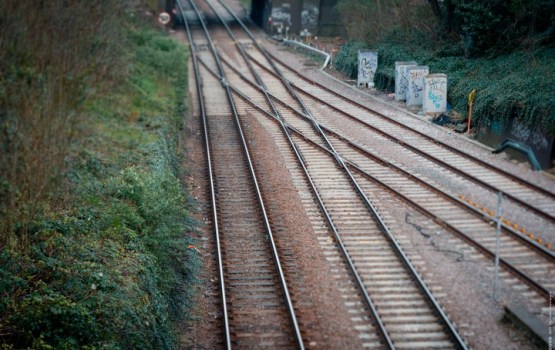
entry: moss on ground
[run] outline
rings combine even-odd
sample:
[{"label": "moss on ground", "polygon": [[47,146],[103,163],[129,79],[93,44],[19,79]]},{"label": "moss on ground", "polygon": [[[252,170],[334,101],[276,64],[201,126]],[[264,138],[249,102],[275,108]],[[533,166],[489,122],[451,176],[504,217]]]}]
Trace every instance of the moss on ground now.
[{"label": "moss on ground", "polygon": [[25,246],[3,249],[0,256],[0,348],[68,349],[116,348],[169,349],[178,347],[174,323],[186,315],[190,288],[200,263],[195,252],[187,247],[192,242],[185,234],[195,228],[188,209],[190,204],[180,181],[183,170],[179,149],[179,130],[182,123],[187,77],[187,49],[162,33],[134,24],[129,32],[126,48],[129,71],[126,78],[103,97],[88,103],[86,107],[87,121],[81,127],[83,134],[73,145],[63,182],[71,189],[64,202],[56,207],[46,207],[24,228],[28,235]]}]

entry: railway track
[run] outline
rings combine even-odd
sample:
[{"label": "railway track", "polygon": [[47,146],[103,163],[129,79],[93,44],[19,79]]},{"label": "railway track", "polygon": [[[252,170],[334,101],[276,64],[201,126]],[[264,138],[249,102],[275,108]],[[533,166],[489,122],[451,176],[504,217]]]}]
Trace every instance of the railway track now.
[{"label": "railway track", "polygon": [[[466,347],[416,271],[368,201],[352,187],[353,177],[345,167],[339,168],[330,165],[329,155],[323,154],[304,138],[291,137],[283,124],[288,118],[285,114],[292,114],[273,105],[269,96],[264,95],[281,125],[281,137],[286,137],[290,145],[290,151],[295,153],[316,196],[337,241],[367,303],[372,316],[380,331],[381,339],[388,348],[411,348],[416,347],[441,348]],[[319,135],[326,139],[319,129],[317,125],[305,125],[304,134],[312,133],[313,138]],[[213,76],[229,83],[234,79],[226,74]],[[298,102],[301,107],[302,103],[289,88],[289,97]],[[210,63],[203,61],[205,66],[210,70]],[[327,206],[333,207],[328,212]]]},{"label": "railway track", "polygon": [[[388,159],[367,144],[353,130],[364,131],[413,153],[419,162],[427,162],[492,191],[505,190],[511,200],[548,221],[554,221],[555,199],[552,193],[540,190],[520,179],[500,172],[442,144],[443,150],[438,151],[437,142],[419,131],[400,137],[407,126],[376,113],[307,79],[265,52],[248,31],[232,30],[221,17],[221,13],[238,20],[222,1],[207,0],[207,6],[224,24],[242,59],[240,64],[215,48],[204,25],[203,32],[187,26],[196,68],[198,96],[210,94],[210,107],[206,107],[206,147],[214,169],[214,204],[216,235],[221,237],[221,256],[229,260],[220,263],[222,304],[231,317],[225,317],[224,326],[232,329],[226,337],[228,349],[232,344],[241,347],[261,345],[304,348],[301,333],[306,334],[298,326],[293,305],[280,266],[277,274],[271,265],[280,261],[275,243],[268,245],[264,238],[271,229],[260,190],[243,180],[250,178],[256,183],[256,177],[241,128],[243,115],[254,115],[270,133],[283,156],[333,274],[332,278],[341,286],[343,301],[350,314],[353,327],[365,348],[467,348],[464,342],[404,251],[410,244],[403,235],[391,231],[378,211],[370,198],[384,190],[433,220],[490,258],[495,244],[491,218],[425,176],[394,160]],[[553,252],[509,226],[503,225],[501,265],[535,291],[523,290],[526,297],[545,300],[555,288],[555,273]],[[318,103],[346,117],[347,127],[332,122],[315,107]],[[265,305],[264,300],[269,300],[269,317],[235,317],[237,310],[250,310],[236,315],[259,315],[256,304]],[[262,221],[250,220],[245,224],[239,220],[255,213],[265,217]],[[532,203],[531,196],[543,195],[541,203]],[[245,325],[231,326],[226,324],[237,319]],[[227,299],[227,291],[237,294]],[[244,276],[257,281],[245,282]],[[466,167],[464,172],[457,168],[462,165]],[[239,148],[238,137],[244,143]],[[260,264],[262,273],[255,270]],[[247,257],[255,251],[253,259]]]},{"label": "railway track", "polygon": [[[488,258],[494,259],[495,235],[495,227],[491,225],[491,219],[479,210],[417,175],[412,174],[402,167],[379,156],[376,152],[356,143],[349,141],[347,136],[342,135],[326,126],[321,125],[341,156],[362,176],[363,181],[377,182],[384,189],[389,191],[475,247]],[[552,251],[505,225],[502,225],[501,249],[500,253],[502,265],[539,293],[546,301],[555,287],[555,256]],[[311,130],[310,122],[304,113],[292,107],[297,102],[292,98],[287,96],[283,99],[274,97],[275,101],[298,117],[288,124],[324,149],[326,147]],[[271,74],[263,77],[273,82],[267,85],[272,87],[280,84]],[[526,296],[533,298],[533,293]],[[235,70],[235,74],[241,74]]]},{"label": "railway track", "polygon": [[[391,161],[379,156],[377,151],[369,149],[362,143],[356,143],[348,141],[351,136],[341,135],[326,126],[322,126],[342,145],[348,144],[347,148],[358,158],[354,165],[372,162],[380,163],[382,169],[377,170],[375,164],[373,168],[385,182],[381,182],[386,188],[395,193],[421,211],[476,247],[489,258],[494,258],[495,231],[490,224],[493,217],[493,213],[487,216],[480,210],[442,189],[431,180],[419,174],[415,175]],[[503,231],[501,257],[502,264],[539,292],[546,300],[555,288],[555,272],[553,268],[555,257],[552,250],[548,249],[506,224],[502,224]],[[259,57],[258,64],[266,74],[265,79],[272,82],[269,86],[279,86],[280,78],[259,62],[265,58]],[[275,99],[285,106],[294,106],[296,102],[293,98],[287,97]],[[298,116],[307,118],[299,109],[289,108]],[[391,177],[391,169],[405,178]],[[368,177],[377,178],[371,176],[372,171],[362,172]],[[413,187],[406,190],[402,188],[408,185]],[[253,57],[257,53],[250,53],[249,57]],[[317,99],[318,103],[322,103],[322,99]],[[303,89],[301,93],[308,94]],[[326,119],[320,116],[319,120]],[[333,100],[331,97],[325,101]],[[340,120],[338,124],[344,123]]]},{"label": "railway track", "polygon": [[[445,169],[494,193],[501,192],[509,199],[538,217],[551,223],[555,223],[555,193],[551,190],[538,186],[472,155],[460,150],[425,133],[417,130],[384,114],[375,111],[301,74],[275,56],[272,56],[292,86],[305,97],[328,107],[337,113],[344,115],[348,119],[341,119],[346,128],[357,129],[363,128],[368,137],[377,137],[389,146],[411,152]],[[272,74],[263,62],[264,56],[254,53],[251,56],[258,66]]]},{"label": "railway track", "polygon": [[[220,68],[217,56],[213,55],[213,45],[196,7],[192,4],[203,28],[189,28],[188,19],[184,16],[194,58],[198,104],[202,117],[206,146],[206,154],[209,164],[209,175],[214,227],[217,244],[217,254],[221,296],[225,347],[256,348],[305,348],[296,319],[269,222],[243,133],[231,95],[221,82],[207,74],[201,75],[203,71],[196,60],[197,54]],[[205,103],[205,97],[210,94],[210,104]],[[180,2],[180,11],[185,12]],[[212,50],[198,49],[208,47]]]}]

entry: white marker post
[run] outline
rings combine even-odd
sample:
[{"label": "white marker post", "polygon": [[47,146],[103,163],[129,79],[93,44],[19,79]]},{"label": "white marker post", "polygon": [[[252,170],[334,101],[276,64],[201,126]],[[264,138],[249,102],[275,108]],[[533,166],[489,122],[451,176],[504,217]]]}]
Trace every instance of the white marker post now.
[{"label": "white marker post", "polygon": [[423,114],[432,113],[441,113],[446,112],[447,106],[447,74],[430,74],[425,77],[424,91],[423,98]]},{"label": "white marker post", "polygon": [[358,69],[357,86],[360,87],[367,83],[369,87],[374,87],[374,76],[377,69],[378,61],[378,55],[377,51],[358,51]]},{"label": "white marker post", "polygon": [[423,101],[424,89],[424,77],[429,74],[429,66],[417,66],[415,67],[408,67],[407,70],[408,84],[406,92],[406,106],[410,108],[411,107],[417,107],[422,106]]},{"label": "white marker post", "polygon": [[406,100],[406,93],[408,86],[408,82],[407,69],[410,67],[417,67],[417,62],[413,61],[409,61],[403,62],[397,61],[399,62],[395,62],[395,101],[402,101]]},{"label": "white marker post", "polygon": [[499,261],[500,239],[501,224],[502,206],[503,195],[499,191],[498,196],[497,214],[496,218],[497,222],[496,229],[496,240],[495,263],[494,273],[493,290],[493,298],[496,302],[498,298],[498,293],[499,285],[498,287],[499,271]]}]

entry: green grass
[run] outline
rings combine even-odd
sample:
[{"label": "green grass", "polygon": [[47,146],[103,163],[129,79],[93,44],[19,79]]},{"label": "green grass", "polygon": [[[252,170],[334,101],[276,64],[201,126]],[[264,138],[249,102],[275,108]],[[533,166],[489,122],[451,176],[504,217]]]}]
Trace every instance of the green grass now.
[{"label": "green grass", "polygon": [[62,208],[46,208],[26,228],[30,236],[28,250],[4,249],[0,256],[0,348],[68,349],[117,348],[172,349],[178,347],[174,323],[186,316],[191,287],[200,263],[196,253],[186,247],[193,242],[185,234],[196,228],[188,209],[191,205],[180,182],[183,170],[179,149],[179,131],[183,115],[187,76],[187,49],[161,33],[134,25],[130,31],[126,49],[129,73],[126,79],[104,97],[86,105],[87,121],[82,127],[83,136],[73,146],[63,181],[72,189]]},{"label": "green grass", "polygon": [[[555,102],[553,98],[555,90],[555,47],[544,47],[529,51],[518,51],[505,55],[489,58],[481,58],[469,59],[464,57],[461,49],[457,47],[434,45],[425,41],[409,43],[388,39],[372,47],[379,51],[379,65],[375,80],[377,87],[393,91],[394,83],[394,61],[414,60],[421,64],[429,66],[431,72],[448,74],[448,101],[455,111],[467,116],[468,95],[473,88],[478,91],[473,108],[473,119],[476,123],[482,120],[493,121],[501,125],[507,125],[509,118],[515,117],[527,124],[555,135]],[[351,42],[342,47],[335,62],[335,67],[351,76],[356,78],[356,56],[357,50],[368,47],[364,42]]]}]

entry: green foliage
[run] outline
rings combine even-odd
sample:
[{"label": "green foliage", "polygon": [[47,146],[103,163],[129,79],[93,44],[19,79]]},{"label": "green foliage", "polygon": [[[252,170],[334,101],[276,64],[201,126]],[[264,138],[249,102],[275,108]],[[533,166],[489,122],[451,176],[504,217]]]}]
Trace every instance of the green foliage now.
[{"label": "green foliage", "polygon": [[[459,47],[445,46],[441,49],[431,50],[416,44],[396,43],[391,39],[371,47],[379,52],[379,63],[375,78],[377,88],[393,90],[394,84],[394,67],[395,61],[415,60],[430,67],[430,72],[440,72],[448,74],[448,100],[456,111],[466,115],[469,91],[477,88],[477,96],[473,106],[474,119],[477,123],[481,120],[497,121],[504,126],[513,115],[527,125],[533,125],[555,136],[555,104],[553,98],[555,82],[555,48],[540,48],[532,52],[520,51],[490,59],[482,58],[469,59],[464,57]],[[352,42],[342,47],[335,62],[335,68],[344,72],[352,77],[356,77],[356,51],[369,46],[360,42]]]},{"label": "green foliage", "polygon": [[400,29],[412,32],[414,31],[430,33],[436,29],[437,21],[434,17],[428,4],[423,0],[381,0],[377,1],[357,0],[339,0],[336,5],[335,8],[339,13],[348,36],[351,40],[365,40],[371,42],[376,42],[382,40],[384,33],[394,29]]},{"label": "green foliage", "polygon": [[505,40],[507,39],[498,37],[501,32],[501,27],[506,27],[508,23],[505,24],[506,14],[500,15],[503,8],[497,1],[491,1],[489,2],[472,2],[468,3],[464,2],[457,3],[455,10],[455,14],[461,19],[462,25],[462,32],[464,36],[463,42],[466,50],[470,55],[485,51],[497,41],[493,39],[497,36],[496,40]]},{"label": "green foliage", "polygon": [[555,10],[555,2],[551,0],[494,0],[488,1],[470,0],[451,0],[443,2],[443,16],[446,29],[461,35],[467,55],[475,57],[494,54],[505,53],[515,49],[524,48],[535,48],[553,42],[554,26],[552,20],[552,15]]},{"label": "green foliage", "polygon": [[341,15],[345,30],[350,38],[354,40],[363,40],[367,35],[367,28],[361,25],[364,21],[364,19],[370,17],[375,6],[374,2],[358,0],[341,0],[337,2],[336,9]]},{"label": "green foliage", "polygon": [[87,125],[81,125],[86,136],[75,141],[67,161],[66,181],[72,189],[66,203],[62,208],[46,207],[31,222],[18,224],[18,232],[27,232],[26,249],[21,250],[19,245],[7,247],[0,254],[0,343],[3,348],[65,349],[119,348],[170,349],[179,347],[174,332],[174,322],[186,315],[188,299],[199,261],[193,250],[186,248],[192,242],[184,234],[195,227],[187,209],[190,205],[179,180],[182,171],[178,154],[179,130],[185,94],[187,49],[161,34],[152,30],[131,28],[128,55],[135,58],[129,69],[130,75],[106,97],[90,101],[86,105]]},{"label": "green foliage", "polygon": [[363,50],[368,48],[367,44],[361,41],[351,41],[341,46],[336,56],[334,62],[334,68],[348,75],[351,78],[356,79],[358,72],[358,51]]},{"label": "green foliage", "polygon": [[464,47],[467,57],[479,57],[510,52],[516,49],[533,49],[551,44],[555,38],[555,26],[551,16],[555,11],[555,0],[492,0],[488,1],[476,0],[407,0],[403,1],[393,0],[368,1],[363,0],[338,0],[336,8],[340,15],[349,40],[363,40],[372,44],[384,41],[384,38],[393,32],[400,34],[420,32],[433,39],[442,38],[452,42],[456,42]]},{"label": "green foliage", "polygon": [[477,88],[478,94],[473,107],[475,121],[494,121],[501,127],[514,117],[523,123],[545,131],[555,136],[555,102],[553,98],[555,82],[555,51],[553,47],[555,28],[553,17],[555,10],[555,0],[494,0],[490,1],[470,0],[414,0],[402,1],[390,0],[371,2],[360,0],[340,0],[337,5],[351,41],[341,47],[334,64],[337,69],[355,79],[357,72],[357,51],[361,49],[379,49],[379,65],[375,77],[375,83],[379,88],[394,89],[394,61],[414,60],[430,67],[431,72],[442,72],[448,75],[448,100],[457,112],[466,115],[469,91]]},{"label": "green foliage", "polygon": [[252,5],[252,0],[240,0],[241,5],[246,9],[249,13]]},{"label": "green foliage", "polygon": [[0,198],[0,245],[13,243],[11,234],[16,224],[31,218],[41,210],[40,206],[52,200],[53,194],[61,187],[59,180],[64,169],[64,160],[77,134],[76,130],[83,117],[82,109],[85,102],[96,98],[123,77],[122,40],[125,3],[115,0],[105,0],[100,3],[83,0],[38,2],[30,0],[0,1],[0,20],[2,31],[0,43],[0,128],[0,182],[3,186]]}]

